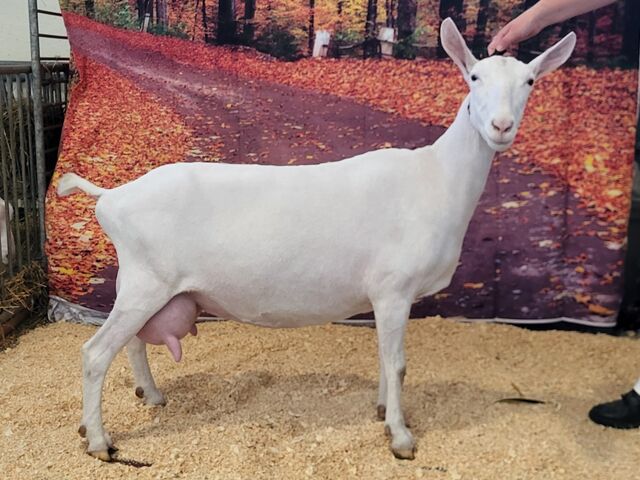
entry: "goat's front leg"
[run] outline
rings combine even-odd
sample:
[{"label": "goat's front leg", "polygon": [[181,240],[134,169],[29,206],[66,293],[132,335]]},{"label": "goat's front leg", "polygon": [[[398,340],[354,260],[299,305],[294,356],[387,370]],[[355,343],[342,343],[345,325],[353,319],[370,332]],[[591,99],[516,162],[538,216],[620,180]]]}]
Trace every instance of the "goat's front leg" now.
[{"label": "goat's front leg", "polygon": [[135,382],[135,395],[139,398],[143,398],[146,405],[166,405],[166,399],[156,385],[149,367],[146,349],[146,343],[135,335],[128,343],[126,348],[129,361],[133,371]]},{"label": "goat's front leg", "polygon": [[[385,425],[386,432],[391,435],[391,449],[396,458],[407,459],[413,459],[415,455],[415,442],[409,430],[406,426],[401,406],[401,392],[405,368],[404,338],[410,309],[410,302],[399,300],[384,300],[375,303],[374,308],[380,355],[382,365],[381,379],[383,374],[386,380]],[[380,385],[380,393],[383,393],[383,385]]]}]

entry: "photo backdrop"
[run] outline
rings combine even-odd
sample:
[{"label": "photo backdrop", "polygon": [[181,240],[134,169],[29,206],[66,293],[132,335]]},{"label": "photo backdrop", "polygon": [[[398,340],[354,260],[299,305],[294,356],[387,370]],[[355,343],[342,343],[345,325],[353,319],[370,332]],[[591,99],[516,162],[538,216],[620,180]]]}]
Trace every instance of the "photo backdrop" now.
[{"label": "photo backdrop", "polygon": [[[400,147],[412,148],[432,143],[452,121],[467,89],[451,60],[419,57],[414,60],[345,58],[284,62],[252,49],[207,45],[196,35],[194,41],[115,28],[69,12],[65,16],[77,72],[65,125],[60,156],[47,198],[47,215],[50,291],[54,299],[106,314],[114,301],[117,262],[114,250],[94,217],[94,200],[83,194],[58,199],[53,191],[61,174],[72,171],[106,188],[121,185],[165,163],[194,161],[296,165],[339,160],[377,148]],[[623,3],[586,18],[591,31],[578,28],[579,42],[574,62],[537,82],[514,146],[496,157],[485,191],[471,223],[458,269],[450,287],[414,306],[412,316],[442,315],[531,321],[569,317],[590,325],[613,325],[621,294],[622,267],[629,209],[636,122],[637,69],[624,55]],[[581,24],[582,18],[544,33],[539,42],[551,44],[564,31]],[[464,33],[471,45],[478,33],[472,29]],[[617,54],[602,55],[602,42]],[[607,58],[622,66],[605,65]]]}]

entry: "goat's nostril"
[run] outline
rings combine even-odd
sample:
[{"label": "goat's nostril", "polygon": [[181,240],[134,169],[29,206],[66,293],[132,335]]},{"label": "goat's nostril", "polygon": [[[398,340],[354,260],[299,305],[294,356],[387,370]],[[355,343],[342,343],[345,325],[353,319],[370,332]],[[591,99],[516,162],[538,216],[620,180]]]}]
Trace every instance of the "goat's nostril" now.
[{"label": "goat's nostril", "polygon": [[510,120],[504,121],[506,120],[492,120],[491,124],[494,130],[500,133],[507,133],[511,131],[514,125],[514,122]]}]

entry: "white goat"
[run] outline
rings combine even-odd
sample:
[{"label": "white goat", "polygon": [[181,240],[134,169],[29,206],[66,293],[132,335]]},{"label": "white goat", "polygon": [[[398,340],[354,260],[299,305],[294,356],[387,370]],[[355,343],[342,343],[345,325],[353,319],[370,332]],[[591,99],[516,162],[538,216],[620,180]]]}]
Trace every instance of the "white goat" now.
[{"label": "white goat", "polygon": [[369,152],[342,161],[311,166],[273,166],[183,163],[160,167],[134,181],[108,191],[70,173],[61,178],[57,192],[63,196],[80,189],[98,198],[95,216],[116,247],[120,267],[116,302],[106,322],[83,347],[83,414],[80,432],[88,437],[88,454],[109,461],[111,441],[102,426],[101,395],[105,374],[116,353],[127,344],[139,396],[152,405],[165,403],[150,374],[144,342],[135,335],[151,320],[174,308],[177,300],[219,316],[268,327],[298,327],[334,321],[374,309],[379,346],[380,375],[378,413],[391,437],[391,450],[398,458],[414,458],[415,444],[401,411],[401,387],[405,370],[404,334],[412,302],[447,287],[457,266],[464,235],[486,181],[495,152],[506,150],[514,140],[534,80],[565,63],[576,44],[573,32],[527,65],[513,58],[492,57],[476,61],[452,21],[448,18],[441,26],[442,45],[461,71],[470,88],[453,124],[434,145],[416,149],[386,149]]}]

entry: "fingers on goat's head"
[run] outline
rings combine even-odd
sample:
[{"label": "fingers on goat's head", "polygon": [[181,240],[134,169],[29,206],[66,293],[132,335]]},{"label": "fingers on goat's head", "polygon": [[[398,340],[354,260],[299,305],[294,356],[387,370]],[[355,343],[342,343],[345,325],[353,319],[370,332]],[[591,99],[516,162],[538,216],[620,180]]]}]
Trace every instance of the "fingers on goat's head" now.
[{"label": "fingers on goat's head", "polygon": [[537,79],[561,66],[570,56],[575,45],[575,34],[571,33],[527,64],[512,57],[496,56],[478,60],[472,54],[452,20],[448,18],[442,23],[441,30],[442,46],[461,71],[470,89],[469,108],[472,123],[490,147],[497,151],[504,151],[512,144],[520,124],[529,95]]}]

